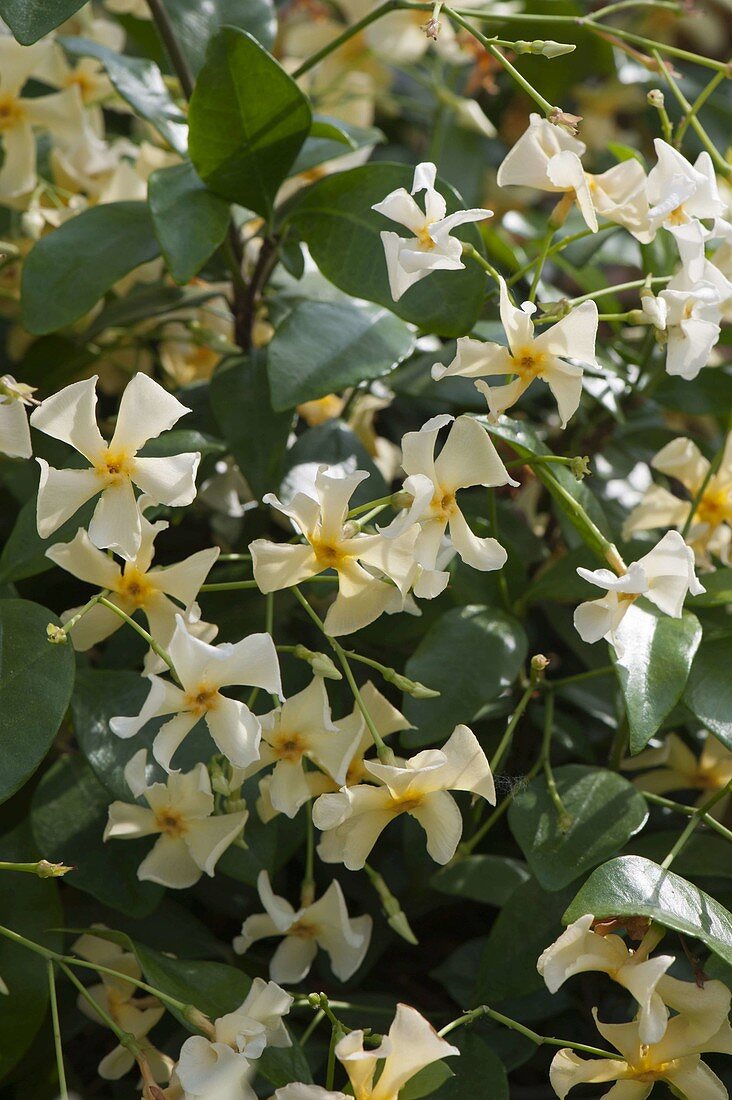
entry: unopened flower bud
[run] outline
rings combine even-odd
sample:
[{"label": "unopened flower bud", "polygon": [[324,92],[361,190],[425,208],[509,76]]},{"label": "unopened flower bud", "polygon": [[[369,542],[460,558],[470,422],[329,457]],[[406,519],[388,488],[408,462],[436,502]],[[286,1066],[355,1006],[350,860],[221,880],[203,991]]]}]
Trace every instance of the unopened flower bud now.
[{"label": "unopened flower bud", "polygon": [[402,938],[407,942],[416,946],[419,942],[410,926],[406,916],[398,906],[393,913],[389,913],[387,904],[384,907],[387,915],[387,922],[392,929]]},{"label": "unopened flower bud", "polygon": [[650,106],[661,110],[665,104],[665,98],[663,92],[659,89],[653,89],[647,92],[647,101]]},{"label": "unopened flower bud", "polygon": [[317,651],[313,651],[302,645],[297,645],[293,651],[293,655],[298,659],[304,660],[309,663],[315,675],[325,678],[336,680],[342,680],[342,674],[328,655],[322,652]]},{"label": "unopened flower bud", "polygon": [[580,482],[585,476],[589,476],[591,473],[588,456],[576,456],[571,459],[570,465],[570,469],[575,478]]},{"label": "unopened flower bud", "polygon": [[67,634],[63,627],[60,627],[52,623],[49,623],[46,628],[48,641],[54,644],[65,644],[67,641]]},{"label": "unopened flower bud", "polygon": [[562,43],[551,40],[545,40],[539,53],[548,58],[552,58],[565,55],[572,52],[576,49],[576,44]]},{"label": "unopened flower bud", "polygon": [[308,995],[307,1000],[311,1007],[315,1008],[319,1008],[321,1005],[321,995],[317,993],[312,993]]},{"label": "unopened flower bud", "polygon": [[215,1035],[215,1029],[209,1017],[192,1005],[187,1005],[183,1014],[186,1020],[193,1027],[207,1037],[213,1039]]},{"label": "unopened flower bud", "polygon": [[386,681],[391,683],[401,691],[417,699],[429,699],[438,697],[440,692],[430,688],[417,681],[414,681],[397,672],[393,669],[386,669],[383,674]]},{"label": "unopened flower bud", "polygon": [[531,657],[531,669],[533,674],[543,674],[548,667],[550,663],[549,659],[544,654],[537,654]]},{"label": "unopened flower bud", "polygon": [[45,219],[38,208],[26,210],[21,217],[21,227],[24,235],[35,241],[39,240],[43,233],[45,225]]},{"label": "unopened flower bud", "polygon": [[394,493],[391,500],[392,506],[396,511],[409,508],[412,505],[414,498],[412,494],[402,489]]}]

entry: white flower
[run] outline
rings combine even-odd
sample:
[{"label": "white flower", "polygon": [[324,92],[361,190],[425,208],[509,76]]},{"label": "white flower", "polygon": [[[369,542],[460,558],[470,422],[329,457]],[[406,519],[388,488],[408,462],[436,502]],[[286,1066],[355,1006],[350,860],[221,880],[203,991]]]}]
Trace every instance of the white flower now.
[{"label": "white flower", "polygon": [[[626,771],[648,770],[633,780],[639,790],[659,794],[680,790],[686,791],[699,790],[697,805],[701,805],[712,793],[728,786],[732,781],[732,751],[712,734],[707,732],[699,758],[693,752],[677,734],[669,733],[660,746],[649,748],[637,755],[623,760],[620,767]],[[732,795],[726,795],[709,810],[710,816],[723,821]]]},{"label": "white flower", "polygon": [[642,594],[664,613],[675,618],[681,618],[683,603],[688,591],[695,596],[705,591],[694,574],[694,554],[677,531],[669,531],[651,551],[629,566],[626,572],[619,576],[607,569],[589,570],[579,567],[576,572],[590,583],[606,590],[606,595],[600,599],[580,604],[575,611],[574,624],[580,636],[585,642],[592,643],[604,638],[615,647],[618,658],[622,657],[624,646],[618,635],[620,624],[634,601]]},{"label": "white flower", "polygon": [[[478,485],[492,487],[508,484],[517,485],[510,477],[486,431],[473,418],[464,415],[457,418],[443,414],[428,420],[419,431],[407,433],[402,439],[402,465],[407,477],[402,488],[413,497],[410,507],[401,513],[383,532],[388,537],[398,537],[414,523],[419,523],[420,531],[414,550],[416,560],[427,572],[427,578],[441,579],[443,589],[450,575],[436,572],[437,559],[447,528],[451,544],[465,563],[479,570],[499,569],[507,559],[506,550],[493,538],[479,538],[471,530],[457,502],[456,493],[460,489]],[[451,423],[451,429],[437,459],[434,454],[439,430]],[[415,595],[422,595],[419,579],[415,586]]]},{"label": "white flower", "polygon": [[416,528],[393,540],[360,532],[357,525],[347,522],[349,501],[356,488],[369,475],[361,470],[348,474],[321,465],[316,475],[312,495],[298,491],[287,506],[270,493],[263,500],[290,517],[307,541],[306,545],[276,544],[264,539],[255,540],[249,547],[253,560],[254,578],[263,593],[281,590],[330,569],[338,573],[338,593],[325,618],[326,631],[333,636],[351,633],[369,624],[386,611],[400,608],[414,569],[413,547],[418,533]]},{"label": "white flower", "polygon": [[295,910],[286,899],[274,894],[266,871],[261,871],[257,881],[258,892],[266,913],[252,915],[244,921],[241,932],[233,941],[234,951],[243,955],[254,942],[266,937],[276,936],[285,937],[270,960],[270,977],[277,983],[293,984],[302,981],[309,972],[320,946],[328,955],[334,974],[343,982],[352,976],[362,963],[371,939],[372,919],[368,914],[354,919],[349,918],[346,902],[339,883],[334,880],[319,900]]},{"label": "white flower", "polygon": [[387,825],[402,813],[410,813],[426,832],[428,853],[437,862],[444,865],[453,857],[462,833],[462,815],[449,790],[468,791],[495,804],[495,788],[489,764],[474,734],[465,725],[458,725],[442,749],[426,750],[403,762],[392,765],[371,761],[364,762],[365,770],[379,785],[365,783],[321,795],[313,806],[313,823],[324,833],[318,851],[324,862],[343,862],[350,871],[361,869],[380,834]]},{"label": "white flower", "polygon": [[280,1047],[291,1047],[291,1040],[282,1019],[290,1010],[294,998],[276,984],[256,977],[245,1000],[238,1009],[214,1021],[214,1037],[210,1040],[198,1035],[189,1037],[182,1046],[176,1072],[186,1098],[206,1100],[249,1100],[255,1096],[248,1083],[253,1071],[249,1060],[259,1058],[267,1046]]},{"label": "white flower", "polygon": [[694,551],[698,563],[710,565],[709,555],[714,555],[729,565],[732,540],[732,434],[728,434],[721,462],[716,472],[707,480],[710,464],[693,441],[684,437],[674,439],[660,450],[651,461],[651,467],[681,483],[688,492],[690,500],[683,500],[659,485],[652,485],[646,492],[640,504],[630,513],[623,527],[623,536],[626,540],[636,533],[657,528],[684,527],[699,489],[705,486],[695,510],[687,538]]},{"label": "white flower", "polygon": [[660,938],[654,929],[650,931],[635,951],[629,949],[619,935],[602,935],[592,931],[593,915],[587,914],[572,923],[552,945],[543,952],[538,961],[537,967],[551,993],[557,992],[568,978],[579,973],[598,971],[609,974],[614,981],[628,989],[640,1007],[638,1018],[640,1040],[644,1043],[655,1043],[661,1039],[666,1029],[668,1013],[664,1003],[657,991],[657,985],[674,960],[674,956],[666,955],[651,958],[647,957]]},{"label": "white flower", "polygon": [[[431,370],[435,379],[456,375],[478,379],[474,384],[484,395],[488,403],[490,419],[495,420],[516,402],[537,377],[546,382],[557,401],[563,428],[579,406],[582,388],[582,367],[564,361],[569,358],[596,367],[595,348],[598,320],[597,305],[591,301],[583,302],[555,324],[536,336],[531,318],[537,307],[528,301],[518,308],[511,303],[505,281],[500,279],[500,316],[508,341],[508,348],[495,343],[486,343],[467,337],[458,339],[455,359],[446,367],[437,363]],[[515,380],[499,387],[488,386],[481,378],[515,373]]]},{"label": "white flower", "polygon": [[269,787],[269,796],[274,809],[294,818],[300,808],[311,796],[304,765],[307,758],[340,786],[345,782],[348,766],[360,739],[360,731],[340,731],[332,722],[327,692],[322,678],[315,676],[307,688],[288,699],[280,707],[261,717],[262,737],[258,759],[248,770],[248,776],[271,764],[275,764]]},{"label": "white flower", "polygon": [[[352,1031],[339,1041],[336,1047],[336,1055],[348,1074],[354,1095],[359,1100],[395,1100],[406,1084],[425,1067],[443,1058],[459,1055],[459,1050],[440,1037],[424,1017],[412,1007],[400,1003],[387,1035],[378,1047],[364,1048],[364,1032],[359,1030]],[[377,1067],[383,1060],[383,1065],[377,1078]]]},{"label": "white flower", "polygon": [[329,1090],[317,1085],[300,1083],[291,1083],[275,1091],[274,1100],[350,1100],[343,1092]]},{"label": "white flower", "polygon": [[135,736],[151,718],[174,714],[173,718],[160,728],[153,741],[153,754],[157,762],[168,771],[174,754],[188,734],[203,717],[217,747],[236,767],[246,767],[258,758],[261,732],[259,720],[244,703],[221,694],[221,688],[234,685],[256,686],[281,696],[282,690],[275,646],[269,633],[253,634],[235,644],[229,643],[213,646],[191,635],[181,615],[176,615],[176,628],[168,650],[180,682],[180,687],[155,675],[150,675],[151,689],[140,713],[136,718],[116,717],[109,722],[112,732],[124,738]]},{"label": "white flower", "polygon": [[156,882],[175,889],[182,889],[194,885],[204,872],[213,877],[216,862],[241,832],[248,816],[247,810],[213,817],[214,803],[208,771],[201,762],[188,773],[176,772],[170,775],[165,784],[157,782],[148,786],[145,775],[147,753],[143,748],[131,758],[124,770],[125,779],[134,797],[145,799],[147,806],[116,801],[109,806],[109,817],[103,840],[114,839],[128,840],[159,834],[154,846],[138,868],[138,879]]},{"label": "white flower", "polygon": [[[144,1054],[156,1082],[160,1083],[169,1081],[174,1061],[156,1049],[146,1038],[149,1032],[165,1014],[164,1006],[155,998],[148,995],[137,997],[135,984],[122,978],[100,972],[100,983],[87,987],[88,993],[123,1031],[133,1035]],[[142,972],[135,956],[113,943],[93,934],[84,934],[72,944],[73,953],[84,959],[137,980],[142,979]],[[97,1072],[104,1080],[117,1080],[135,1068],[135,1060],[128,1048],[118,1044],[99,1063]],[[100,1023],[100,1016],[80,994],[76,1004],[81,1012],[96,1023]]]},{"label": "white flower", "polygon": [[26,459],[32,457],[32,446],[25,405],[32,402],[30,395],[33,391],[32,388],[19,383],[10,375],[0,376],[0,454]]},{"label": "white flower", "polygon": [[170,428],[189,410],[157,383],[140,372],[128,384],[121,398],[114,435],[108,445],[101,436],[96,420],[96,376],[69,385],[44,401],[30,417],[33,427],[68,444],[83,455],[90,464],[89,468],[56,470],[39,458],[41,473],[37,506],[38,531],[42,538],[48,538],[87,501],[101,494],[89,527],[89,536],[93,544],[101,549],[110,548],[129,560],[134,559],[141,546],[142,524],[133,486],[138,486],[154,503],[178,506],[190,504],[195,496],[195,480],[200,454],[191,452],[168,457],[139,457],[138,452],[146,442]]},{"label": "white flower", "polygon": [[[371,208],[392,220],[407,227],[413,235],[405,239],[394,232],[382,231],[380,235],[384,248],[392,297],[396,302],[413,285],[435,270],[457,270],[463,268],[461,242],[449,235],[456,227],[465,223],[479,221],[492,216],[492,211],[481,209],[462,210],[446,216],[446,200],[435,190],[436,168],[434,164],[427,162],[418,165],[415,170],[411,194],[403,188],[398,188]],[[423,211],[412,196],[425,191],[425,207]]]},{"label": "white flower", "polygon": [[656,137],[654,144],[658,160],[648,176],[648,196],[651,207],[649,214],[650,224],[654,231],[661,226],[670,229],[688,224],[695,219],[715,219],[724,215],[724,204],[720,198],[712,161],[708,152],[702,151],[692,167],[683,155],[664,140]]},{"label": "white flower", "polygon": [[[177,600],[186,609],[191,609],[199,590],[220,552],[217,547],[203,550],[173,565],[152,568],[155,537],[169,526],[165,521],[150,523],[143,515],[145,501],[142,497],[139,502],[141,515],[141,544],[136,556],[121,566],[107,554],[93,545],[86,531],[80,528],[71,542],[54,544],[45,555],[76,577],[109,592],[109,600],[130,615],[141,609],[146,616],[150,633],[163,648],[168,646],[175,630],[175,619],[181,608],[172,600]],[[85,650],[112,634],[123,625],[124,620],[105,607],[98,604],[88,610],[71,631],[70,636],[76,649]],[[79,609],[74,607],[62,615],[62,622],[68,621]]]}]

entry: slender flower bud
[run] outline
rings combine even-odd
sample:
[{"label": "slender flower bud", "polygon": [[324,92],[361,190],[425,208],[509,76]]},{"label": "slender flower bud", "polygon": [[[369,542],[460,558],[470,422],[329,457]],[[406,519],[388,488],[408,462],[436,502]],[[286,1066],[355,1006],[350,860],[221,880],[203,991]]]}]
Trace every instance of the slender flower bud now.
[{"label": "slender flower bud", "polygon": [[336,680],[342,680],[342,674],[328,655],[319,651],[313,651],[302,645],[296,645],[292,652],[294,657],[305,661],[309,663],[315,675],[325,678]]},{"label": "slender flower bud", "polygon": [[430,688],[420,682],[412,680],[396,672],[396,670],[389,668],[384,668],[383,673],[384,679],[396,687],[403,692],[417,699],[429,699],[438,697],[440,692]]},{"label": "slender flower bud", "polygon": [[665,106],[665,98],[663,92],[659,89],[651,89],[647,94],[647,101],[649,105],[655,108],[660,109]]}]

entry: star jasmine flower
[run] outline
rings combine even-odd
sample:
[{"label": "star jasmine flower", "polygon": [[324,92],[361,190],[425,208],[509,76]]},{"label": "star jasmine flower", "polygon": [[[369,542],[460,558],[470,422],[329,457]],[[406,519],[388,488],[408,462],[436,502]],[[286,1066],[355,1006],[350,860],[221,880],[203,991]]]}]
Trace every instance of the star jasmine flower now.
[{"label": "star jasmine flower", "polygon": [[152,749],[154,758],[166,771],[170,771],[173,756],[187,735],[203,717],[217,747],[235,766],[245,768],[259,758],[260,721],[245,704],[222,694],[221,689],[228,686],[256,686],[280,697],[283,692],[275,646],[269,633],[254,634],[235,644],[227,643],[213,646],[191,635],[182,616],[177,614],[176,627],[168,649],[181,686],[150,674],[150,691],[138,717],[112,717],[110,727],[117,736],[127,738],[134,736],[153,718],[170,715],[175,716],[161,727],[154,739]]},{"label": "star jasmine flower", "polygon": [[[505,281],[500,279],[500,316],[508,341],[508,347],[493,343],[486,343],[467,337],[458,339],[456,356],[447,367],[437,363],[432,369],[432,376],[437,380],[455,375],[477,379],[475,385],[484,395],[488,403],[490,419],[494,421],[517,401],[535,379],[539,378],[547,384],[556,399],[563,429],[579,406],[582,388],[582,367],[566,362],[569,358],[596,367],[595,346],[598,322],[597,305],[591,301],[583,302],[559,321],[535,336],[531,318],[536,310],[535,303],[525,302],[520,309],[511,303]],[[481,378],[515,373],[514,380],[500,387],[491,387]]]},{"label": "star jasmine flower", "polygon": [[[80,527],[72,542],[55,544],[45,553],[53,562],[81,580],[107,591],[109,600],[130,615],[141,609],[147,620],[149,632],[163,648],[167,647],[173,635],[181,603],[185,609],[191,609],[199,590],[220,552],[217,547],[201,551],[173,565],[153,567],[154,543],[158,534],[169,527],[166,521],[149,522],[142,513],[146,505],[144,498],[140,498],[141,526],[141,542],[137,555],[120,566],[106,553],[94,546],[85,530]],[[97,604],[88,611],[71,630],[70,635],[75,648],[82,651],[88,649],[118,630],[125,621],[103,605]],[[62,623],[72,618],[80,608],[73,608],[62,615]]]},{"label": "star jasmine flower", "polygon": [[651,551],[629,566],[626,572],[619,576],[607,569],[590,570],[579,567],[577,573],[590,583],[606,590],[606,595],[600,599],[583,603],[575,610],[574,625],[584,642],[593,643],[603,638],[613,645],[619,658],[623,656],[624,646],[619,631],[622,621],[634,602],[643,595],[665,614],[675,618],[681,617],[683,603],[688,591],[697,596],[705,591],[695,576],[693,553],[677,531],[669,531]]},{"label": "star jasmine flower", "polygon": [[332,637],[351,633],[371,623],[387,610],[399,610],[413,574],[414,560],[413,551],[418,532],[416,528],[405,532],[399,539],[386,539],[380,534],[368,535],[347,520],[350,499],[356,488],[369,475],[361,470],[347,475],[322,465],[316,475],[312,494],[298,491],[287,506],[270,493],[263,500],[288,516],[307,541],[305,545],[277,544],[265,539],[254,540],[249,548],[252,555],[254,577],[261,591],[266,593],[287,588],[332,568],[338,574],[338,595],[328,610],[325,620],[326,630]]},{"label": "star jasmine flower", "polygon": [[196,493],[195,478],[201,454],[192,452],[166,457],[139,457],[138,453],[145,443],[169,429],[189,410],[157,383],[139,372],[128,384],[121,398],[115,430],[110,444],[104,441],[96,422],[96,376],[71,384],[45,400],[30,417],[33,427],[68,444],[85,457],[90,465],[84,469],[54,469],[43,459],[37,459],[41,469],[37,508],[38,531],[46,539],[90,499],[100,496],[88,530],[90,541],[100,549],[111,549],[131,561],[139,553],[142,537],[142,522],[133,486],[137,486],[156,504],[183,506],[191,503]]},{"label": "star jasmine flower", "polygon": [[343,982],[353,975],[362,963],[370,942],[373,922],[368,914],[351,920],[339,882],[334,880],[319,900],[295,910],[287,900],[274,894],[266,871],[260,871],[256,885],[265,913],[249,916],[243,923],[241,934],[234,939],[233,946],[237,954],[244,954],[255,941],[272,936],[285,937],[271,958],[269,969],[271,980],[280,983],[293,984],[301,981],[308,975],[319,947],[328,954],[333,972]]},{"label": "star jasmine flower", "polygon": [[11,457],[29,459],[32,455],[32,445],[25,405],[35,403],[30,395],[34,392],[33,388],[17,382],[11,375],[5,375],[0,378],[0,453]]},{"label": "star jasmine flower", "polygon": [[[448,216],[445,198],[435,189],[436,166],[428,161],[416,166],[411,193],[400,187],[371,208],[391,220],[407,227],[413,235],[407,239],[394,232],[384,230],[380,234],[384,249],[391,293],[394,301],[398,301],[408,289],[435,270],[459,270],[465,266],[462,260],[462,243],[449,235],[459,225],[492,217],[492,211],[485,209],[460,210]],[[420,207],[413,196],[424,191],[424,211]]]},{"label": "star jasmine flower", "polygon": [[[444,413],[427,421],[419,431],[407,433],[402,439],[402,465],[407,477],[402,488],[412,496],[412,503],[382,532],[388,537],[398,537],[416,523],[421,528],[414,550],[416,560],[431,576],[435,574],[443,537],[448,529],[451,544],[466,564],[484,571],[500,568],[507,559],[506,550],[493,538],[479,538],[473,534],[457,502],[456,495],[460,489],[476,486],[519,485],[509,475],[486,431],[470,416],[460,416],[457,420]],[[442,450],[436,458],[434,453],[439,431],[448,424],[452,425]],[[450,575],[438,572],[445,586]],[[415,595],[420,596],[419,581],[415,587]]]},{"label": "star jasmine flower", "polygon": [[213,876],[216,863],[222,854],[241,833],[248,815],[246,810],[214,816],[214,801],[208,771],[201,762],[190,773],[176,772],[168,776],[167,782],[148,785],[145,774],[147,757],[146,750],[142,749],[131,758],[124,770],[125,779],[134,797],[144,799],[148,806],[114,801],[109,808],[109,819],[104,832],[104,840],[114,839],[127,840],[158,834],[154,847],[139,866],[137,876],[142,881],[152,881],[174,889],[184,889],[195,884],[203,873]]},{"label": "star jasmine flower", "polygon": [[438,863],[445,864],[453,857],[462,833],[462,815],[449,790],[468,791],[495,805],[495,788],[489,764],[474,734],[465,725],[458,725],[442,749],[425,750],[407,760],[390,765],[365,760],[364,766],[369,778],[377,784],[365,783],[343,788],[337,793],[320,795],[313,807],[313,823],[324,833],[317,852],[325,863],[343,862],[350,871],[361,869],[380,834],[388,824],[403,813],[408,813],[418,821],[426,833],[428,854]]},{"label": "star jasmine flower", "polygon": [[724,215],[725,207],[720,197],[712,161],[708,152],[702,151],[692,166],[683,155],[664,140],[656,137],[654,144],[658,161],[648,176],[648,196],[651,207],[649,214],[650,225],[654,232],[660,227],[671,229],[685,225],[696,219],[716,219]]}]

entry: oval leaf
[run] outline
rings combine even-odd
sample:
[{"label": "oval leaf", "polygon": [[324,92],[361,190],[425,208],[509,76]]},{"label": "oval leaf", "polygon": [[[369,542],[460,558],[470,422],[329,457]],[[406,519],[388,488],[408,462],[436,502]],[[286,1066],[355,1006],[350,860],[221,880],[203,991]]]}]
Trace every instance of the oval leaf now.
[{"label": "oval leaf", "polygon": [[210,38],[222,26],[227,25],[247,31],[268,50],[274,45],[277,25],[273,0],[176,0],[166,5],[168,14],[178,40],[194,73],[198,73],[203,65]]},{"label": "oval leaf", "polygon": [[732,751],[732,678],[729,673],[732,666],[732,638],[720,638],[705,643],[700,649],[694,660],[684,694],[684,702],[700,722]]},{"label": "oval leaf", "polygon": [[189,162],[157,170],[151,175],[148,184],[148,197],[155,230],[168,269],[176,283],[185,284],[192,279],[224,240],[230,221],[230,210],[227,202],[207,189]]},{"label": "oval leaf", "polygon": [[0,16],[7,24],[18,42],[25,46],[31,45],[67,20],[86,3],[86,0],[15,0],[0,0]]}]

